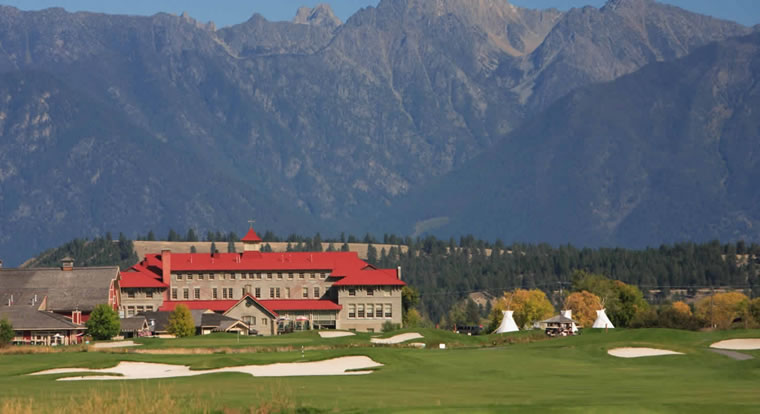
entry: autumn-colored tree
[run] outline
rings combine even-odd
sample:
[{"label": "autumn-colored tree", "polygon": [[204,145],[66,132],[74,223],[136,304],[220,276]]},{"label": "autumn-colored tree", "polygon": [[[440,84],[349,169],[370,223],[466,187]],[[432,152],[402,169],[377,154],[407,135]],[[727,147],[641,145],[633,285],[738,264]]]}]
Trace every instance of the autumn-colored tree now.
[{"label": "autumn-colored tree", "polygon": [[649,309],[649,305],[644,298],[642,292],[635,286],[629,285],[620,281],[607,278],[602,275],[589,273],[582,271],[577,271],[572,275],[573,283],[573,290],[577,292],[585,290],[595,294],[603,301],[604,306],[607,310],[607,314],[616,327],[627,327],[636,314],[640,312],[644,312]]},{"label": "autumn-colored tree", "polygon": [[543,291],[536,289],[530,290],[518,289],[513,292],[505,292],[503,297],[499,300],[492,310],[491,315],[491,326],[495,322],[497,327],[503,317],[502,310],[513,310],[516,324],[521,328],[530,323],[551,317],[555,310]]},{"label": "autumn-colored tree", "polygon": [[176,306],[169,316],[167,331],[171,334],[177,337],[183,337],[195,335],[195,323],[188,307],[181,304]]},{"label": "autumn-colored tree", "polygon": [[680,314],[687,316],[691,316],[692,314],[691,307],[690,309],[689,305],[682,301],[677,301],[672,304],[671,307],[674,311]]},{"label": "autumn-colored tree", "polygon": [[596,311],[602,308],[600,298],[596,295],[585,290],[580,292],[574,292],[567,297],[564,303],[564,309],[572,310],[572,317],[582,327],[591,327],[597,316]]},{"label": "autumn-colored tree", "polygon": [[745,318],[749,316],[749,298],[744,294],[737,292],[727,292],[725,293],[717,293],[711,296],[704,297],[697,302],[695,306],[695,315],[708,323],[720,329],[728,329],[736,318],[741,316]]}]

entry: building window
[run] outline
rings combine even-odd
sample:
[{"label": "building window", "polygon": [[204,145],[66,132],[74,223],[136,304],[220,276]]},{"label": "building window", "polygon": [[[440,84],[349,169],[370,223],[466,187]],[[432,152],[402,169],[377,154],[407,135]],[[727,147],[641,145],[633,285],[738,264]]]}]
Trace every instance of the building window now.
[{"label": "building window", "polygon": [[127,309],[127,316],[134,316],[135,310],[134,306],[128,306]]},{"label": "building window", "polygon": [[193,274],[187,274],[187,280],[193,280]]},{"label": "building window", "polygon": [[172,288],[171,293],[171,298],[174,300],[178,299],[177,298],[177,288]]},{"label": "building window", "polygon": [[374,315],[374,305],[372,304],[368,304],[367,307],[367,316],[368,318],[372,318]]},{"label": "building window", "polygon": [[247,273],[243,273],[242,275],[241,273],[241,279],[246,280],[247,280],[248,276],[248,274]]},{"label": "building window", "polygon": [[327,273],[321,273],[320,276],[322,279],[326,279],[327,277]]},{"label": "building window", "polygon": [[310,273],[310,277],[311,279],[315,279],[316,278],[316,274],[314,273]]},{"label": "building window", "polygon": [[374,296],[374,289],[372,288],[367,288],[367,296]]},{"label": "building window", "polygon": [[147,307],[146,305],[146,311],[151,312],[155,309],[153,307],[152,305],[148,305]]},{"label": "building window", "polygon": [[255,290],[255,297],[257,298],[261,298],[261,289],[260,287],[256,287]]},{"label": "building window", "polygon": [[218,299],[218,288],[214,287],[213,289],[212,287],[212,298],[214,299]]},{"label": "building window", "polygon": [[127,297],[130,298],[135,298],[135,290],[133,289],[128,289],[127,292]]},{"label": "building window", "polygon": [[186,300],[190,299],[189,298],[189,288],[184,288],[183,291],[183,298]]},{"label": "building window", "polygon": [[153,298],[154,291],[152,290],[154,289],[147,289],[145,295],[146,293],[146,298]]},{"label": "building window", "polygon": [[219,275],[219,279],[221,280],[225,280],[226,278],[226,274],[223,273]]},{"label": "building window", "polygon": [[349,318],[355,318],[356,316],[356,305],[354,304],[349,304],[349,308],[348,315]]},{"label": "building window", "polygon": [[314,298],[319,298],[320,296],[320,288],[318,287],[314,287],[313,291],[314,293]]},{"label": "building window", "polygon": [[183,280],[183,275],[181,274],[176,274],[176,280]]},{"label": "building window", "polygon": [[243,297],[250,293],[250,288],[245,288],[245,287],[241,289],[241,297]]},{"label": "building window", "polygon": [[348,295],[351,296],[356,296],[356,290],[353,288],[349,288],[348,291]]},{"label": "building window", "polygon": [[262,318],[262,324],[266,326],[267,324],[268,326],[268,319],[264,318],[263,320]]},{"label": "building window", "polygon": [[285,297],[286,299],[290,299],[291,292],[289,287],[287,288],[285,288]]},{"label": "building window", "polygon": [[385,311],[385,318],[392,318],[392,308],[391,304],[386,304],[384,305]]},{"label": "building window", "polygon": [[204,280],[204,274],[198,274],[197,277],[198,275],[198,280]]},{"label": "building window", "polygon": [[274,289],[272,286],[270,289],[270,296],[269,294],[270,299],[274,298]]},{"label": "building window", "polygon": [[375,308],[375,317],[378,318],[382,318],[383,316],[383,305],[378,304]]},{"label": "building window", "polygon": [[302,293],[302,297],[304,298],[308,298],[308,288],[304,287]]},{"label": "building window", "polygon": [[299,276],[300,279],[304,279],[305,278],[305,274],[304,273],[300,273]]},{"label": "building window", "polygon": [[279,272],[277,274],[277,279],[283,279],[283,273]]},{"label": "building window", "polygon": [[359,304],[358,307],[358,313],[357,317],[360,318],[364,318],[365,316],[365,305],[363,304]]},{"label": "building window", "polygon": [[256,278],[260,280],[261,278],[262,280],[262,275],[261,273],[257,273],[256,276]]},{"label": "building window", "polygon": [[391,296],[391,289],[390,287],[386,287],[384,290],[384,296]]},{"label": "building window", "polygon": [[200,298],[200,289],[199,287],[195,287],[194,290],[194,299],[199,300]]},{"label": "building window", "polygon": [[272,275],[274,274],[270,273],[267,273],[267,279],[272,279]]},{"label": "building window", "polygon": [[227,288],[222,288],[222,295],[223,299],[228,299],[227,290]]},{"label": "building window", "polygon": [[293,278],[294,280],[294,275],[292,272],[288,274],[288,279],[292,280]]},{"label": "building window", "polygon": [[278,288],[275,288],[275,297],[279,299],[281,296],[281,290],[278,286]]},{"label": "building window", "polygon": [[136,314],[139,314],[144,312],[145,310],[144,306],[136,306]]},{"label": "building window", "polygon": [[209,274],[209,280],[213,280],[215,279],[215,275],[213,274]]}]

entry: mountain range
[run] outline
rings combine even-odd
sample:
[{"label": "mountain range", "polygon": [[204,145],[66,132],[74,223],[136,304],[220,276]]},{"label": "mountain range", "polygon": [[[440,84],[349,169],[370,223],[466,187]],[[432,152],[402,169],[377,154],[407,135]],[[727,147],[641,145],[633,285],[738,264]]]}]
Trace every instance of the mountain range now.
[{"label": "mountain range", "polygon": [[326,5],[299,9],[293,22],[271,22],[256,14],[243,24],[219,29],[184,15],[120,16],[49,9],[32,13],[0,6],[0,252],[11,263],[73,237],[123,231],[131,236],[152,229],[238,229],[250,218],[277,232],[432,232],[447,236],[466,232],[505,240],[637,246],[674,240],[716,238],[758,240],[752,179],[757,172],[752,152],[759,133],[753,118],[757,38],[753,29],[647,0],[610,0],[604,7],[538,11],[515,7],[504,0],[382,0],[341,22]]}]

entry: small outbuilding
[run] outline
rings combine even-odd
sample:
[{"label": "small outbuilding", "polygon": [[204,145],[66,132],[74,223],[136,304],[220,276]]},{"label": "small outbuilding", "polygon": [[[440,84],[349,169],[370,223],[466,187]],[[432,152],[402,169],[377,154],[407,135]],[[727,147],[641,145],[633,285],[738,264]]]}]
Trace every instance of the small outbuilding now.
[{"label": "small outbuilding", "polygon": [[561,314],[551,318],[541,321],[540,326],[544,327],[546,334],[550,336],[564,336],[573,335],[576,333],[573,329],[576,325],[576,321]]}]

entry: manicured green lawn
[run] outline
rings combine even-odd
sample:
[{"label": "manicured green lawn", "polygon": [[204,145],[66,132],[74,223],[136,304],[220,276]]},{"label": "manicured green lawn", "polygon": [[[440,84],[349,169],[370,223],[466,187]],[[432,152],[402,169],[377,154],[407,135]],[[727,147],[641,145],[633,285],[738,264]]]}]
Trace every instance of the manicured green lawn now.
[{"label": "manicured green lawn", "polygon": [[[335,349],[310,349],[305,352],[305,359],[314,360],[347,355],[366,355],[385,365],[371,374],[359,376],[260,378],[235,373],[217,374],[166,380],[55,382],[56,376],[25,376],[21,374],[57,367],[109,367],[123,360],[184,364],[196,369],[302,360],[301,351],[236,353],[197,355],[154,355],[127,353],[77,352],[27,355],[0,355],[0,399],[33,399],[35,406],[51,408],[96,393],[115,395],[120,393],[170,395],[182,402],[178,407],[183,411],[201,406],[215,410],[243,410],[277,399],[289,400],[291,406],[304,406],[334,412],[527,412],[634,413],[670,412],[687,413],[754,413],[760,411],[760,351],[747,351],[757,359],[738,362],[710,351],[708,345],[720,339],[744,337],[760,338],[760,330],[703,333],[651,329],[588,332],[577,337],[488,346],[510,338],[515,342],[528,341],[530,333],[502,336],[464,337],[441,331],[419,330],[430,344],[441,341],[459,346],[448,350],[368,346],[369,335],[321,340],[315,333],[302,333],[274,338],[241,338],[241,347],[266,347],[291,345],[327,348],[332,344],[339,344]],[[237,347],[236,336],[216,336],[154,342],[144,347]],[[647,346],[682,351],[685,355],[624,359],[608,356],[606,350],[620,346]]]}]

